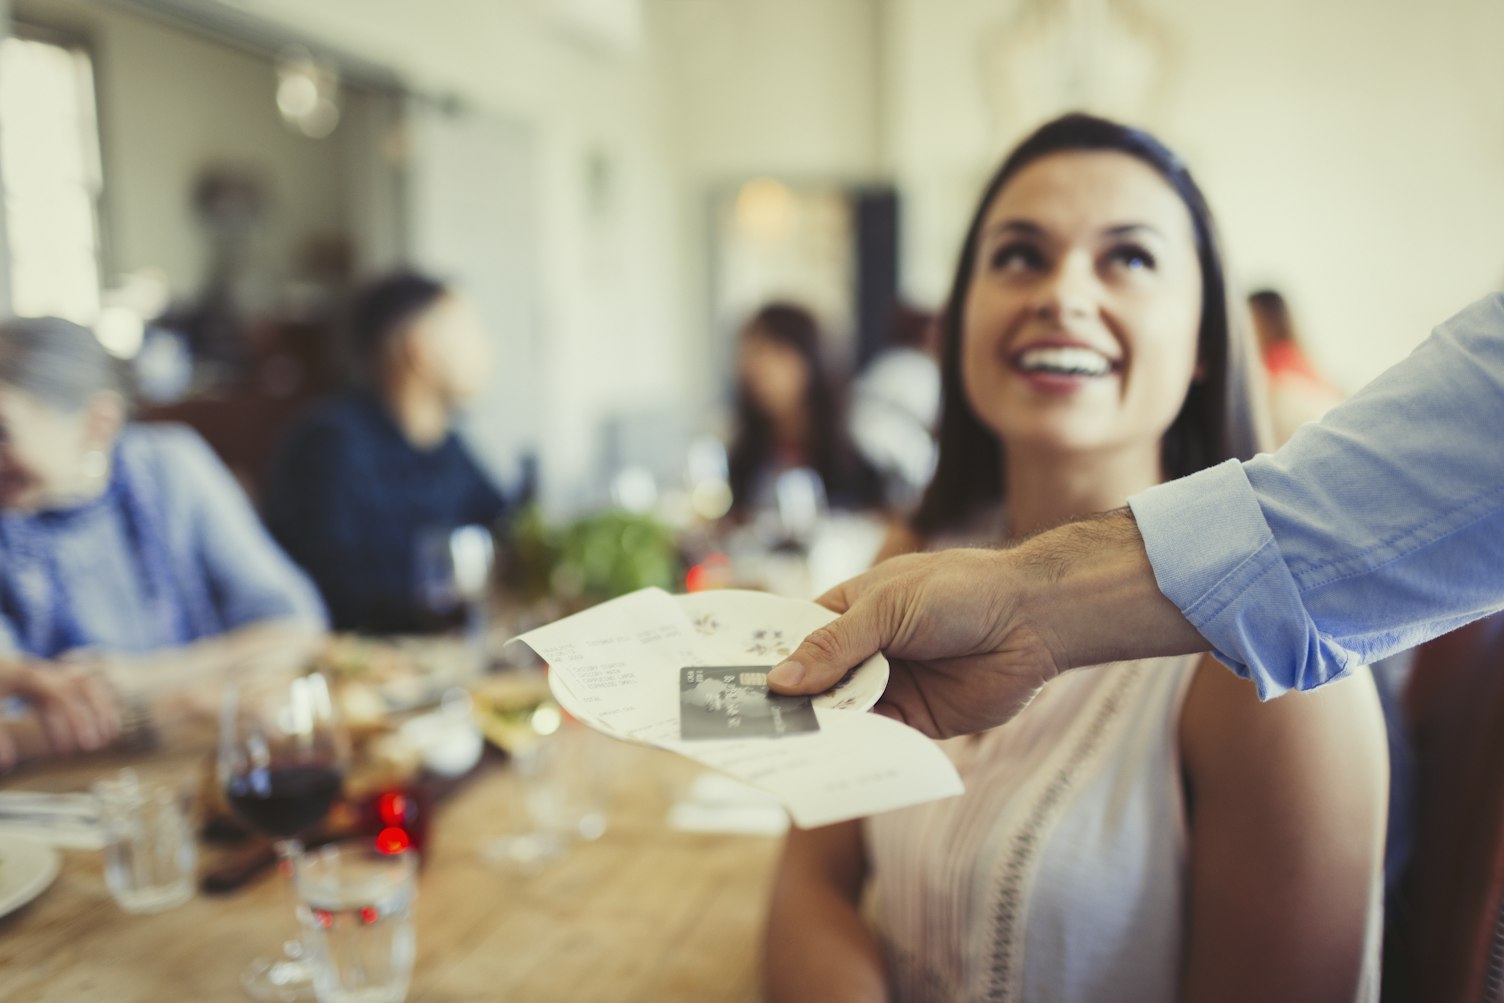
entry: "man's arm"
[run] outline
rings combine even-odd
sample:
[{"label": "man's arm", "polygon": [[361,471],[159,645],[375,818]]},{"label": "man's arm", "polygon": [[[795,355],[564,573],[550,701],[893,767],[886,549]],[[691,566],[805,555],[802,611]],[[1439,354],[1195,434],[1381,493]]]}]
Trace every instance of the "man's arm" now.
[{"label": "man's arm", "polygon": [[[97,674],[81,671],[63,664],[37,661],[16,652],[0,652],[0,771],[8,768],[23,760],[46,754],[65,754],[102,748],[118,736],[121,724],[119,710],[104,681]],[[16,713],[6,705],[13,698],[23,701],[30,713]]]},{"label": "man's arm", "polygon": [[844,616],[811,634],[791,656],[770,674],[770,685],[783,692],[814,693],[831,687],[851,667],[880,649],[889,657],[890,680],[877,710],[937,738],[978,731],[1008,720],[1028,703],[1041,686],[1065,669],[1126,658],[1207,650],[1208,644],[1159,591],[1131,515],[1124,510],[1063,526],[1007,550],[962,549],[893,558],[823,595],[819,601]]},{"label": "man's arm", "polygon": [[881,709],[935,736],[972,731],[1007,721],[1047,679],[1072,666],[1206,649],[1256,683],[1263,698],[1335,679],[1361,661],[1402,650],[1504,606],[1504,295],[1495,294],[1448,321],[1412,356],[1272,456],[1223,464],[1130,498],[1134,518],[1119,512],[1058,528],[1004,552],[959,551],[893,560],[836,588],[820,600],[844,616],[814,633],[769,678],[781,692],[817,692],[835,683],[848,668],[881,649],[895,665]]},{"label": "man's arm", "polygon": [[1504,606],[1504,293],[1477,302],[1441,326],[1413,354],[1317,423],[1305,425],[1283,449],[1244,464],[1226,463],[1129,499],[1161,589],[1212,644],[1219,659],[1255,682],[1264,698],[1293,689],[1311,689],[1359,665],[1416,645]]},{"label": "man's arm", "polygon": [[155,430],[165,463],[172,464],[172,475],[183,487],[177,492],[174,517],[190,522],[198,559],[206,574],[212,598],[226,631],[273,623],[297,624],[308,630],[322,630],[326,621],[323,605],[313,584],[271,538],[239,485],[198,434],[187,428],[159,427]]}]

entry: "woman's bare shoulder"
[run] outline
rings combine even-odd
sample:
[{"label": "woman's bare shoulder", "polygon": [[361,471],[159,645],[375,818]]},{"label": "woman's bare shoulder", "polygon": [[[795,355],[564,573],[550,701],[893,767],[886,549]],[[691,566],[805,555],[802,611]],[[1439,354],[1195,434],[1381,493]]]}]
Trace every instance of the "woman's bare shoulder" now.
[{"label": "woman's bare shoulder", "polygon": [[1347,776],[1370,760],[1374,775],[1384,775],[1386,744],[1383,714],[1370,670],[1362,666],[1347,677],[1309,692],[1293,692],[1269,701],[1260,701],[1253,683],[1238,676],[1208,655],[1197,667],[1185,699],[1179,727],[1181,748],[1188,769],[1194,772],[1250,777],[1249,764],[1256,758],[1259,773],[1271,779],[1313,767],[1311,756],[1322,752],[1341,753]]}]

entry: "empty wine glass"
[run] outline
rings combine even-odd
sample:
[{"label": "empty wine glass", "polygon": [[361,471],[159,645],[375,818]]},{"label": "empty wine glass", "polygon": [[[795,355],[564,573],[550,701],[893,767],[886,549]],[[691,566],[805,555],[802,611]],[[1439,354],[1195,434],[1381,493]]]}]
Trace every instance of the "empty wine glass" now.
[{"label": "empty wine glass", "polygon": [[488,858],[529,872],[562,855],[574,841],[596,839],[605,832],[605,814],[598,786],[599,777],[589,730],[568,718],[552,697],[544,673],[517,669],[489,678],[476,692],[476,705],[482,731],[509,755],[517,792],[511,831],[490,841],[482,852]]}]

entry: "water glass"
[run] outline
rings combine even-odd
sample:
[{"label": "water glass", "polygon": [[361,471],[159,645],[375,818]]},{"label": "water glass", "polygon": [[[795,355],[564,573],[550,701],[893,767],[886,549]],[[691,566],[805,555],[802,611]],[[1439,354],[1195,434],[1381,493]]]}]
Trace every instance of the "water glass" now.
[{"label": "water glass", "polygon": [[416,854],[408,851],[386,856],[363,844],[335,844],[304,854],[297,862],[295,878],[299,902],[298,913],[309,955],[315,992],[320,1003],[400,1003],[406,996],[415,954],[414,902],[416,895]]},{"label": "water glass", "polygon": [[133,913],[154,913],[183,904],[194,895],[196,850],[193,834],[180,794],[169,786],[142,782],[132,770],[122,770],[118,775],[97,781],[93,786],[104,838],[105,881],[120,908]]},{"label": "water glass", "polygon": [[598,736],[583,725],[564,718],[552,701],[541,706],[534,716],[535,724],[540,715],[545,721],[534,742],[519,744],[511,750],[511,764],[517,784],[519,827],[491,841],[483,852],[488,858],[531,872],[564,854],[575,842],[595,840],[606,832],[607,820]]}]

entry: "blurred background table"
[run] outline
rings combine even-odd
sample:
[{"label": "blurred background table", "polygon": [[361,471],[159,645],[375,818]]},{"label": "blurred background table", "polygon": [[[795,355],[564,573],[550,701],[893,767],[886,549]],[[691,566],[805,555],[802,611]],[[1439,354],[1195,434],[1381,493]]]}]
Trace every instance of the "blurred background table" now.
[{"label": "blurred background table", "polygon": [[[665,820],[669,806],[700,769],[668,753],[610,742],[602,758],[611,781],[607,832],[529,875],[486,859],[485,845],[505,831],[519,811],[516,775],[503,765],[489,764],[437,809],[417,903],[418,954],[409,1000],[413,1003],[470,1003],[477,1000],[571,1001],[750,1001],[758,998],[756,967],[765,900],[779,841],[762,837],[675,832]],[[245,1001],[237,977],[251,957],[268,952],[294,928],[290,890],[270,874],[225,897],[198,896],[182,907],[155,915],[131,916],[117,908],[104,885],[100,853],[62,849],[63,867],[55,883],[32,903],[0,920],[0,998],[10,1003],[152,1003],[168,1000]],[[207,732],[148,753],[59,764],[6,778],[1,788],[57,791],[84,790],[93,779],[120,766],[132,766],[140,775],[193,785],[213,747]],[[224,851],[203,846],[199,869],[211,868]]]}]

